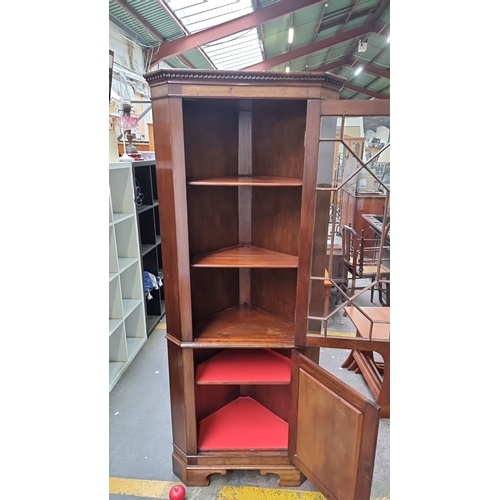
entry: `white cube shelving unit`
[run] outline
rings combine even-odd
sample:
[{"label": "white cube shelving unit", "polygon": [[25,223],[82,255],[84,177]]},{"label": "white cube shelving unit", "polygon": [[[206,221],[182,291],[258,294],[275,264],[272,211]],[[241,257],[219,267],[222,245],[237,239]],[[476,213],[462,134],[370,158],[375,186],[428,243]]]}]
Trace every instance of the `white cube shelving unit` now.
[{"label": "white cube shelving unit", "polygon": [[139,237],[133,187],[132,164],[127,162],[109,163],[109,336],[109,392],[111,390],[147,340],[145,313],[145,302],[141,269]]}]

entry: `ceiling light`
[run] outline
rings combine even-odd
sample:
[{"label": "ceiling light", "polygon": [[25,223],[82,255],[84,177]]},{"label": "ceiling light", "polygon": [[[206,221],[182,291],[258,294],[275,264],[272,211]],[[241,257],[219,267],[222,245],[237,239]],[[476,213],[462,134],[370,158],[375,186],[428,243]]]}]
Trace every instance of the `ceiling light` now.
[{"label": "ceiling light", "polygon": [[285,69],[285,72],[288,73],[289,73],[290,69],[289,65],[287,65]]},{"label": "ceiling light", "polygon": [[292,27],[290,27],[288,33],[288,42],[290,45],[293,41],[294,33],[294,28]]},{"label": "ceiling light", "polygon": [[390,43],[390,35],[387,39],[387,43]]},{"label": "ceiling light", "polygon": [[363,69],[362,67],[358,67],[355,71],[355,76],[361,73]]}]

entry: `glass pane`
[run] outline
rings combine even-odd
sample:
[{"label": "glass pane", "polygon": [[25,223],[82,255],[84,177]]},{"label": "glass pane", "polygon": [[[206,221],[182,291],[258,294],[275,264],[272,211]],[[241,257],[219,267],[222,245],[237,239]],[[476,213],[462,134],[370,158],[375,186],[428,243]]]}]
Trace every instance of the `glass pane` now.
[{"label": "glass pane", "polygon": [[318,161],[317,180],[317,186],[324,186],[330,187],[332,182],[333,176],[334,162],[335,142],[325,142],[323,141],[319,143]]},{"label": "glass pane", "polygon": [[322,116],[320,126],[320,139],[332,139],[339,138],[341,129],[342,119],[341,117],[327,116]]},{"label": "glass pane", "polygon": [[[385,333],[387,326],[379,317],[381,309],[390,304],[390,117],[346,117],[322,116],[321,121],[321,139],[318,152],[318,174],[315,198],[314,236],[312,248],[309,295],[308,335],[320,335],[325,338],[340,337],[354,337],[362,339],[376,331]],[[357,326],[366,320],[371,326],[361,335]]]}]

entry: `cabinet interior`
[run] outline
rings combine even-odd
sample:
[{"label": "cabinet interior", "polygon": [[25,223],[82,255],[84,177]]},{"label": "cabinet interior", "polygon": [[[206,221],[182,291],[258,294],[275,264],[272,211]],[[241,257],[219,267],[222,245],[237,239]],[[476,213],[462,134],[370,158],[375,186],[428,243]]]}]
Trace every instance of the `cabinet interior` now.
[{"label": "cabinet interior", "polygon": [[255,349],[229,349],[219,350],[198,349],[194,351],[195,363],[195,397],[199,447],[200,451],[255,449],[268,450],[286,450],[288,441],[288,426],[291,403],[291,388],[290,383],[291,373],[290,350]]},{"label": "cabinet interior", "polygon": [[187,188],[187,206],[189,249],[191,265],[191,303],[194,335],[208,341],[231,334],[232,339],[246,338],[254,332],[256,336],[276,342],[279,337],[292,342],[296,295],[306,113],[306,100],[283,101],[239,99],[232,100],[184,99],[183,104],[184,151]]}]

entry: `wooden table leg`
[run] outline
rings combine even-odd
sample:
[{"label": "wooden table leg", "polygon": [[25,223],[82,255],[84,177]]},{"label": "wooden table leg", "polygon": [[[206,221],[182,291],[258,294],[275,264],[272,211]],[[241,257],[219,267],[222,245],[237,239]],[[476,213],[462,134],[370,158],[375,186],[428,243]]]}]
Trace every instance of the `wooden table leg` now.
[{"label": "wooden table leg", "polygon": [[347,358],[341,366],[362,375],[374,397],[376,403],[380,406],[381,410],[380,414],[382,418],[390,418],[390,349],[388,345],[387,349],[381,349],[379,353],[383,359],[383,369],[380,368],[380,363],[376,363],[373,356],[373,352],[369,351],[358,351],[354,350],[350,352]]}]

